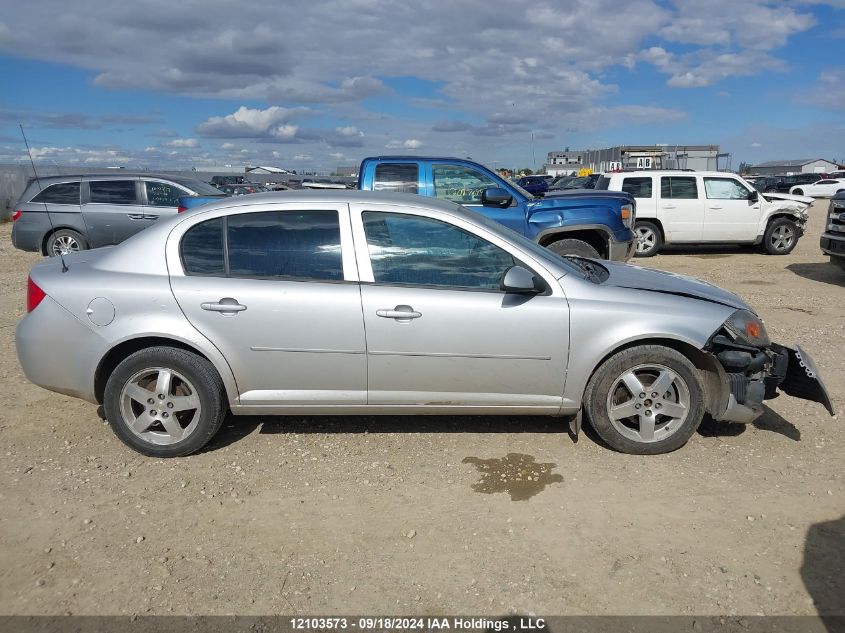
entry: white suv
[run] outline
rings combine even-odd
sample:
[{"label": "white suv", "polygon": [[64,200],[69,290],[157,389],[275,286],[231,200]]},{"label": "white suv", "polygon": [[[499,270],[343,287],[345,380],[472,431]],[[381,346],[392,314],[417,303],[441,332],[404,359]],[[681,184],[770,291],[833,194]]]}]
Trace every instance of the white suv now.
[{"label": "white suv", "polygon": [[812,198],[786,194],[760,193],[739,176],[724,172],[669,170],[648,170],[642,171],[615,172],[603,174],[596,185],[597,189],[621,190],[633,194],[637,203],[635,232],[638,240],[635,256],[654,256],[663,244],[688,244],[725,243],[762,245],[767,253],[781,255],[791,252],[803,234]]}]

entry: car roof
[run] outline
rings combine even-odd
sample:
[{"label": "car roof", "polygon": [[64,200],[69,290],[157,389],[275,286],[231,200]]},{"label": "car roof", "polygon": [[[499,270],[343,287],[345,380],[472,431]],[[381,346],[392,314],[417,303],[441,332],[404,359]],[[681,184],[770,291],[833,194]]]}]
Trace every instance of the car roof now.
[{"label": "car roof", "polygon": [[607,177],[611,177],[615,176],[628,177],[632,176],[636,177],[669,175],[682,176],[693,176],[697,175],[711,177],[735,177],[739,175],[731,172],[709,171],[687,170],[660,170],[652,169],[650,170],[627,171],[617,172],[607,172],[601,175]]},{"label": "car roof", "polygon": [[176,175],[170,175],[146,172],[122,172],[87,173],[85,174],[66,174],[35,177],[30,177],[30,182],[37,180],[43,182],[47,181],[56,182],[64,182],[70,180],[89,180],[93,179],[100,180],[120,180],[140,178],[145,178],[167,180],[174,182],[193,180],[201,180],[198,178],[192,178],[188,176]]}]

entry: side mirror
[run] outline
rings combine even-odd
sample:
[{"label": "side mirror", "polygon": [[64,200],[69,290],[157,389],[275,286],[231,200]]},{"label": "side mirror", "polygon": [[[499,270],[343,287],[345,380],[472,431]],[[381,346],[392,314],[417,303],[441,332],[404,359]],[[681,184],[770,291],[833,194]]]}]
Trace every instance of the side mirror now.
[{"label": "side mirror", "polygon": [[504,189],[491,187],[484,190],[481,195],[481,202],[483,206],[491,207],[506,208],[510,206],[514,198]]},{"label": "side mirror", "polygon": [[751,202],[757,202],[759,199],[759,193],[757,190],[753,190],[748,193],[748,200]]},{"label": "side mirror", "polygon": [[507,293],[528,295],[539,294],[544,290],[543,283],[541,280],[528,270],[518,265],[514,265],[506,271],[501,281],[500,288]]}]

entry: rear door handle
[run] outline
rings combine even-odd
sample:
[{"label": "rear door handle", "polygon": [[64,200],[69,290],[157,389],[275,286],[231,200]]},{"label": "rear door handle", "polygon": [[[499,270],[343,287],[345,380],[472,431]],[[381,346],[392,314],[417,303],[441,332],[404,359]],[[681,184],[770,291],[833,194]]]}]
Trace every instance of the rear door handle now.
[{"label": "rear door handle", "polygon": [[135,220],[141,220],[146,218],[147,216],[144,214],[128,214],[128,218]]},{"label": "rear door handle", "polygon": [[202,303],[200,307],[205,311],[219,312],[226,316],[232,316],[239,312],[247,310],[247,306],[238,303],[238,301],[229,297],[219,299],[219,302],[210,302]]},{"label": "rear door handle", "polygon": [[708,208],[715,210],[720,210],[724,208],[721,206],[711,206]]},{"label": "rear door handle", "polygon": [[384,318],[391,318],[402,321],[408,321],[412,319],[420,318],[423,315],[419,312],[414,310],[411,306],[405,305],[399,305],[392,309],[378,309],[376,312],[377,316]]},{"label": "rear door handle", "polygon": [[677,208],[673,205],[663,205],[662,208],[665,209],[674,209]]}]

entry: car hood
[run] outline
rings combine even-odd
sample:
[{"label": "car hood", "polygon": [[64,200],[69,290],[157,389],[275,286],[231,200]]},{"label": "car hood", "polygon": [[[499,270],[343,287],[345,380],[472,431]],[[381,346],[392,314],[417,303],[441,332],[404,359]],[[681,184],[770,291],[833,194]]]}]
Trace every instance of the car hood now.
[{"label": "car hood", "polygon": [[778,193],[773,192],[771,193],[764,193],[760,195],[770,202],[780,200],[799,202],[810,205],[814,202],[814,198],[792,194]]},{"label": "car hood", "polygon": [[565,200],[574,200],[576,205],[578,200],[585,200],[608,199],[623,200],[622,204],[630,204],[635,205],[635,201],[632,195],[625,192],[620,191],[585,189],[574,189],[576,190],[550,191],[545,193],[543,197],[538,197],[531,201],[532,210],[549,210],[558,208],[562,206],[571,206],[564,203]]},{"label": "car hood", "polygon": [[629,264],[601,260],[600,264],[608,270],[610,276],[601,285],[608,285],[624,288],[641,290],[669,294],[712,302],[738,309],[753,310],[746,302],[733,293],[695,278],[659,270],[645,268]]}]

